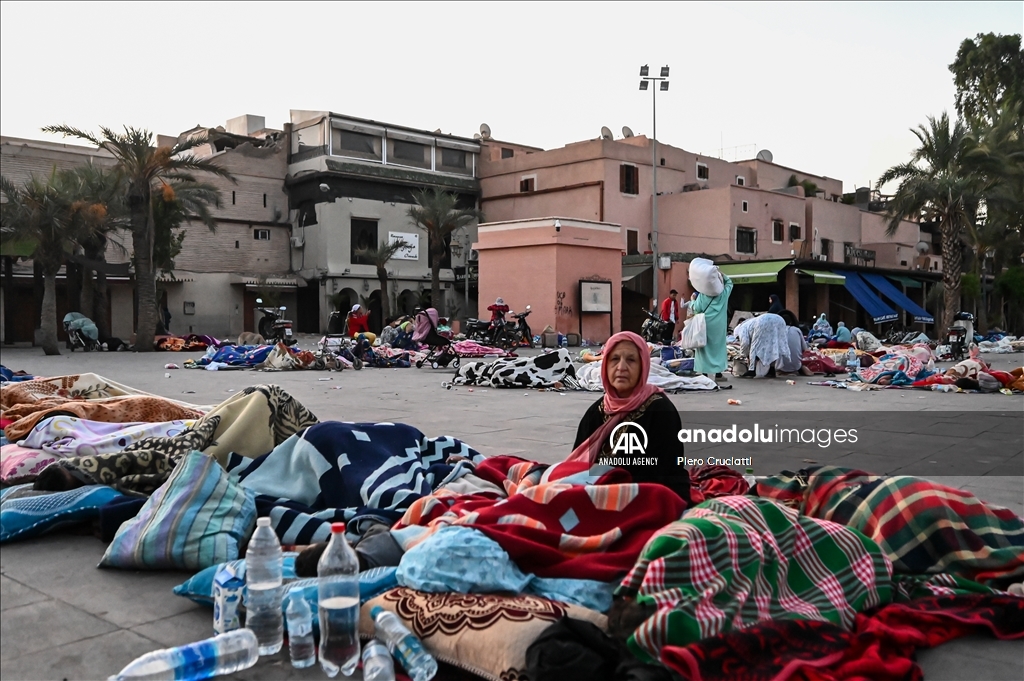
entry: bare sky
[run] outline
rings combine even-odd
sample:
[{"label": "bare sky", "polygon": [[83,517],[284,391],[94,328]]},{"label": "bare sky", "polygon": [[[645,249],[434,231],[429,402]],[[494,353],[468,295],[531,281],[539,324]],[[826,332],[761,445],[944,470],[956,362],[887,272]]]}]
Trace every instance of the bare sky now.
[{"label": "bare sky", "polygon": [[651,133],[651,94],[638,91],[638,67],[671,65],[671,90],[658,95],[658,139],[692,151],[737,158],[768,147],[778,163],[843,180],[847,191],[874,181],[888,166],[904,161],[915,140],[908,129],[953,106],[954,89],[948,68],[961,41],[980,32],[1020,33],[1024,27],[1024,2],[949,3],[452,3],[91,3],[0,2],[0,133],[10,136],[44,139],[39,127],[59,122],[85,127],[133,125],[172,135],[198,124],[215,126],[243,113],[266,115],[268,127],[281,127],[291,109],[328,110],[397,124],[470,136],[486,121],[498,139],[549,148],[597,136],[606,125],[619,137],[623,124],[638,134]]}]

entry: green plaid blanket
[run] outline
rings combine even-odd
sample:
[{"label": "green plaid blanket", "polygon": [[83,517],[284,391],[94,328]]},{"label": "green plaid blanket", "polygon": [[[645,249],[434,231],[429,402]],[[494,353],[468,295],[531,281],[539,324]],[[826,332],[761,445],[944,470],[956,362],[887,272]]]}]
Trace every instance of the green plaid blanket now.
[{"label": "green plaid blanket", "polygon": [[635,656],[648,662],[658,659],[663,645],[685,646],[699,640],[767,620],[792,619],[824,621],[849,629],[859,612],[892,601],[891,565],[877,545],[858,531],[830,522],[807,517],[770,500],[741,496],[728,496],[707,501],[687,511],[681,519],[665,527],[648,541],[637,563],[615,592],[617,596],[635,597],[641,605],[654,605],[658,610],[637,628],[627,643]]},{"label": "green plaid blanket", "polygon": [[947,573],[978,582],[1024,575],[1024,521],[1011,510],[986,504],[969,492],[911,476],[880,476],[838,466],[821,466],[793,473],[784,472],[758,482],[758,494],[793,507],[808,516],[832,521],[857,529],[878,544],[892,562],[895,574],[928,574]]}]

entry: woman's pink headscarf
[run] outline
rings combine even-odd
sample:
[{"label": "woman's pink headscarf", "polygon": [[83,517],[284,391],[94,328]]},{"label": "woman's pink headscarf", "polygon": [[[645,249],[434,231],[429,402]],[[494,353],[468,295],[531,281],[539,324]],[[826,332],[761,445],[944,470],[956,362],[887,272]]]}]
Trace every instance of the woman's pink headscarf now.
[{"label": "woman's pink headscarf", "polygon": [[607,358],[618,343],[626,341],[633,343],[636,347],[640,356],[641,366],[639,380],[631,395],[625,398],[620,397],[608,381],[606,365],[602,362],[601,372],[602,384],[604,389],[603,408],[605,414],[612,416],[572,452],[566,461],[588,461],[593,463],[595,457],[602,449],[615,427],[649,399],[653,395],[664,392],[662,388],[647,383],[650,370],[650,351],[645,341],[637,334],[630,332],[620,332],[609,338],[602,350],[602,358]]}]

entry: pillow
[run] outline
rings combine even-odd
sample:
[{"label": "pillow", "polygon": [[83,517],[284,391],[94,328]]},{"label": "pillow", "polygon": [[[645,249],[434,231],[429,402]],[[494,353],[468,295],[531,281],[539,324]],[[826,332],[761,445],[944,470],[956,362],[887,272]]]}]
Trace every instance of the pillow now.
[{"label": "pillow", "polygon": [[100,566],[140,569],[171,569],[198,570],[238,558],[241,544],[247,540],[255,528],[256,512],[254,496],[238,485],[214,459],[194,450],[180,461],[165,484],[155,491],[136,517],[122,524],[100,562]]},{"label": "pillow", "polygon": [[566,616],[591,623],[603,630],[607,630],[607,617],[595,611],[530,595],[505,596],[490,594],[425,593],[398,586],[363,604],[360,616],[360,637],[367,639],[374,637],[374,625],[370,615],[371,609],[378,605],[396,614],[436,659],[493,681],[526,677],[526,650],[546,629]]},{"label": "pillow", "polygon": [[[204,605],[213,606],[213,579],[220,568],[226,565],[233,565],[237,568],[241,567],[240,574],[244,574],[244,559],[209,567],[174,588],[174,593]],[[363,572],[359,574],[361,603],[397,586],[396,567],[378,567]],[[296,579],[294,564],[297,553],[285,552],[283,566],[284,587],[285,595],[292,586],[302,587],[304,595],[314,613],[317,605],[317,578]],[[282,608],[288,604],[286,598]]]},{"label": "pillow", "polygon": [[31,484],[5,488],[0,499],[0,543],[37,536],[60,525],[85,521],[98,517],[100,507],[123,494],[110,487],[102,485],[93,485],[77,488],[73,490],[29,495],[33,492]]},{"label": "pillow", "polygon": [[34,449],[25,448],[15,444],[5,444],[0,449],[0,482],[10,485],[33,481],[42,469],[61,458],[53,454]]}]

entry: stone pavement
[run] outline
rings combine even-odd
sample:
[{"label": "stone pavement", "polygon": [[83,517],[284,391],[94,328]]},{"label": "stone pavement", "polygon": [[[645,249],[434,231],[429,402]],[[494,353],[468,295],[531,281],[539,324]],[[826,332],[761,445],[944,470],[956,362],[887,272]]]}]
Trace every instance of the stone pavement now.
[{"label": "stone pavement", "polygon": [[[461,438],[486,455],[513,454],[547,462],[562,460],[572,447],[579,419],[597,394],[441,387],[454,371],[419,369],[345,371],[341,373],[165,370],[163,364],[199,356],[192,353],[77,353],[45,358],[38,349],[3,348],[3,365],[42,376],[93,372],[145,391],[212,406],[250,384],[278,383],[324,420],[399,421],[412,424],[430,436],[448,434]],[[3,546],[0,554],[0,676],[4,679],[105,679],[139,655],[156,648],[184,644],[211,635],[212,611],[170,593],[188,574],[95,569],[105,547],[92,536],[65,532]],[[779,419],[797,417],[838,426],[855,412],[876,412],[878,419],[899,425],[905,459],[874,458],[854,447],[832,447],[810,455],[804,450],[766,454],[754,460],[757,474],[802,467],[804,461],[871,467],[872,472],[900,472],[921,475],[970,490],[982,498],[1024,514],[1024,399],[1018,396],[939,393],[897,390],[859,393],[807,385],[804,378],[791,387],[782,380],[731,380],[729,391],[672,395],[686,426],[718,415],[706,412],[748,413],[776,412]],[[1024,679],[1024,641],[998,642],[975,636],[920,653],[926,679],[1015,680]],[[285,652],[231,678],[241,679],[324,679],[320,669],[292,670]],[[1001,413],[1020,420],[1020,438],[986,435],[969,412]],[[1002,370],[1022,365],[1022,354],[984,357]],[[742,407],[726,406],[727,399],[741,399]]]}]

